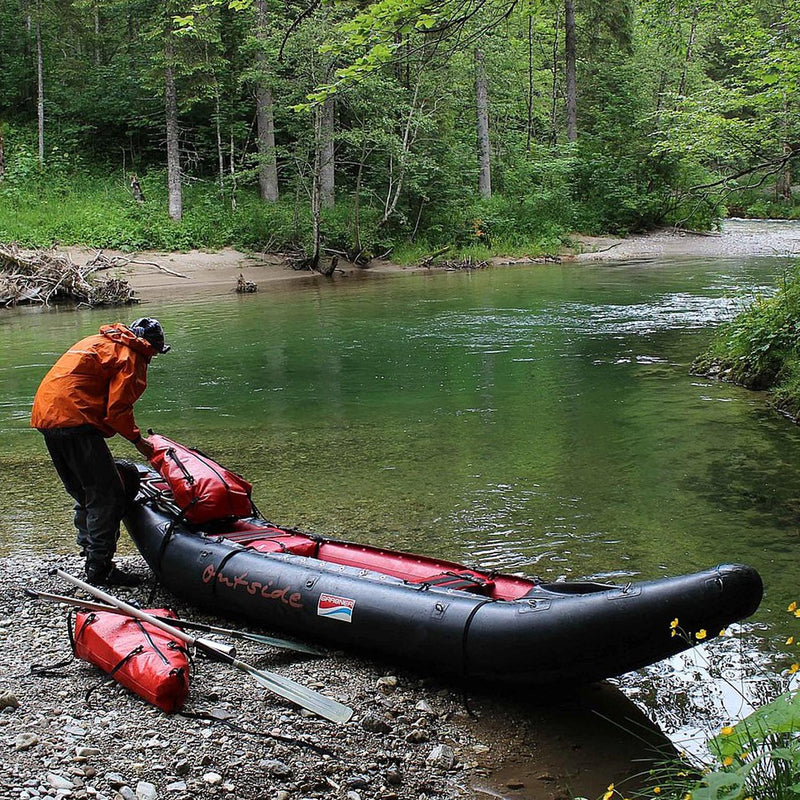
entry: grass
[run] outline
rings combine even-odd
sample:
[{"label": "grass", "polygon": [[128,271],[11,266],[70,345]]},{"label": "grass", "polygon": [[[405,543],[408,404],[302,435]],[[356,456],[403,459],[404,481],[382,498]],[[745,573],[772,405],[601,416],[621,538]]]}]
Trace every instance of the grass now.
[{"label": "grass", "polygon": [[[778,696],[735,723],[726,723],[707,740],[708,758],[705,763],[692,763],[686,756],[660,765],[644,776],[637,776],[637,783],[648,788],[625,794],[620,787],[610,785],[601,800],[651,799],[656,800],[796,800],[800,795],[800,691],[793,678],[800,670],[800,665],[796,660],[784,671],[783,686]],[[800,619],[797,603],[792,602],[786,611]],[[671,624],[673,635],[684,635],[676,619]],[[740,692],[734,682],[727,678],[729,689]],[[785,645],[796,646],[795,639],[791,635]]]},{"label": "grass", "polygon": [[795,267],[784,276],[784,282],[775,295],[768,297],[759,296],[730,322],[721,327],[707,352],[698,357],[693,366],[693,372],[721,377],[749,388],[771,391],[773,404],[796,420],[800,419],[800,268]]}]

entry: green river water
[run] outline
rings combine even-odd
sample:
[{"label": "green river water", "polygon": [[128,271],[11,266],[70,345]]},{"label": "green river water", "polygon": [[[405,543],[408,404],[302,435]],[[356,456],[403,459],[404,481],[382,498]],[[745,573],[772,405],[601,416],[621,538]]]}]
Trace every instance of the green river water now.
[{"label": "green river water", "polygon": [[[707,344],[715,326],[737,307],[733,298],[773,289],[789,265],[785,258],[656,261],[507,267],[472,272],[424,273],[285,283],[253,294],[159,300],[124,310],[11,309],[0,313],[0,552],[74,551],[69,505],[52,469],[39,434],[27,428],[31,399],[40,378],[65,348],[106,322],[148,314],[161,319],[174,350],[151,363],[148,390],[135,409],[139,423],[207,452],[252,480],[258,508],[271,520],[343,537],[454,558],[466,563],[548,577],[588,577],[625,581],[688,572],[726,561],[751,563],[763,574],[766,596],[757,616],[742,629],[747,645],[728,637],[707,650],[727,669],[738,669],[745,656],[774,676],[794,658],[782,641],[796,630],[785,606],[798,596],[796,570],[800,507],[800,429],[765,406],[765,396],[690,375],[688,366]],[[656,705],[681,686],[686,708],[673,710],[672,730],[694,725],[686,709],[708,701],[694,697],[684,662],[656,666],[659,682],[646,672],[621,681],[630,694]],[[111,448],[122,458],[138,455],[117,438]]]}]

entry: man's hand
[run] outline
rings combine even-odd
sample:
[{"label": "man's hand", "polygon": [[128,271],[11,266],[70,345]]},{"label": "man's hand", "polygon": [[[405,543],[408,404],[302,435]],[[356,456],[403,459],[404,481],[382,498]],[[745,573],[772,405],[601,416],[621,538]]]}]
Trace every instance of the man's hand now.
[{"label": "man's hand", "polygon": [[149,461],[155,453],[155,447],[147,438],[141,437],[135,444],[136,449]]}]

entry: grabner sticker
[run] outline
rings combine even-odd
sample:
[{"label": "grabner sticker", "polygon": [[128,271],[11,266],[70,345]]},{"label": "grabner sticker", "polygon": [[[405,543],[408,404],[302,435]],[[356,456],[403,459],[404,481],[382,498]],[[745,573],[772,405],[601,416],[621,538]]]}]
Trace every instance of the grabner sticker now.
[{"label": "grabner sticker", "polygon": [[319,597],[317,609],[317,614],[322,617],[326,617],[349,623],[352,621],[352,616],[355,600],[353,599],[322,593]]}]

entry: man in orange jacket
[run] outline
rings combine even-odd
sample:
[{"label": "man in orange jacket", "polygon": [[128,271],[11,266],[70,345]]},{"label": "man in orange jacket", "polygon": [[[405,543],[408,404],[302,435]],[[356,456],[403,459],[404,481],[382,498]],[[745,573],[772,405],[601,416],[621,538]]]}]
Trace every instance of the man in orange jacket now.
[{"label": "man in orange jacket", "polygon": [[113,562],[121,519],[129,501],[122,478],[105,439],[118,434],[127,439],[148,459],[153,455],[154,447],[142,434],[134,419],[133,406],[146,389],[147,366],[155,354],[168,352],[161,323],[151,318],[140,318],[129,326],[119,323],[102,326],[99,333],[81,340],[60,357],[41,382],[34,399],[30,424],[42,433],[56,470],[66,490],[75,501],[75,522],[78,544],[86,558],[86,574],[89,582],[99,585],[136,586],[142,579],[117,568]]}]

